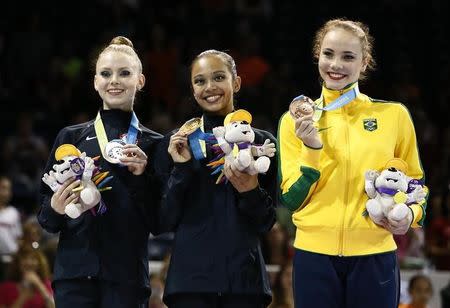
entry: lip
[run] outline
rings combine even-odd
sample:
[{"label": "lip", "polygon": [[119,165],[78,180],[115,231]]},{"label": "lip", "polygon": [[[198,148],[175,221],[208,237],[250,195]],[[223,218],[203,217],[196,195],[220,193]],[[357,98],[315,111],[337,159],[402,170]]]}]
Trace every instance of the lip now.
[{"label": "lip", "polygon": [[216,103],[221,99],[222,95],[218,94],[213,94],[215,95],[208,95],[203,97],[203,101],[204,99],[207,103],[212,104]]},{"label": "lip", "polygon": [[347,75],[341,73],[331,72],[327,72],[328,77],[333,80],[335,81],[339,81],[345,78]]},{"label": "lip", "polygon": [[107,92],[108,94],[113,95],[118,95],[123,93],[124,91],[124,89],[108,89]]}]

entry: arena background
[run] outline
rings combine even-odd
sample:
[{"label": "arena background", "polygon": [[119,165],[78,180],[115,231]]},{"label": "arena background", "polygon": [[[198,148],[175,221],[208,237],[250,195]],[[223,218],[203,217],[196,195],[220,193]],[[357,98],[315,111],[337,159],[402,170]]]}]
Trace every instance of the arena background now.
[{"label": "arena background", "polygon": [[[94,0],[90,1],[58,1],[12,2],[2,7],[0,22],[0,94],[1,110],[0,133],[0,171],[13,179],[13,205],[19,208],[25,219],[32,219],[38,207],[37,192],[43,167],[57,131],[64,126],[92,119],[101,103],[93,87],[93,65],[96,53],[116,35],[124,35],[130,38],[143,62],[147,83],[137,100],[136,111],[143,124],[163,134],[198,113],[189,89],[189,65],[194,56],[201,51],[212,48],[227,51],[235,57],[239,74],[243,80],[242,89],[237,97],[238,106],[250,110],[254,116],[254,126],[276,132],[279,117],[285,112],[291,99],[301,93],[315,98],[321,92],[316,65],[311,54],[313,36],[318,27],[329,18],[346,17],[367,23],[375,40],[375,58],[378,66],[360,86],[361,91],[374,98],[402,102],[409,108],[415,124],[420,153],[430,192],[428,210],[419,257],[405,266],[403,270],[424,271],[432,277],[438,271],[442,286],[450,280],[450,274],[441,270],[450,270],[450,233],[445,237],[432,227],[434,220],[445,221],[450,225],[449,172],[450,137],[449,128],[450,79],[448,1],[423,1],[411,0],[360,2],[336,1],[332,2],[312,1],[307,4],[302,1],[247,0],[159,1],[129,0]],[[149,240],[155,244],[152,254],[154,261],[162,260],[170,245],[170,237]],[[448,256],[443,266],[438,263],[431,245],[438,241]],[[440,291],[436,288],[432,304],[438,305]],[[280,222],[289,231],[290,227],[280,211]]]}]

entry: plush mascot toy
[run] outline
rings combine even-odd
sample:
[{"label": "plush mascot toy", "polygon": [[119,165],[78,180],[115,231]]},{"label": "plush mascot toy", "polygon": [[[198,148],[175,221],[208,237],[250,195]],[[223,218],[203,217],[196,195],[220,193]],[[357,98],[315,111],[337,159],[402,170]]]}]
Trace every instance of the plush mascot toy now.
[{"label": "plush mascot toy", "polygon": [[252,118],[251,114],[247,111],[243,109],[239,109],[227,115],[224,120],[224,126],[214,127],[213,132],[219,146],[225,155],[225,164],[229,163],[235,166],[239,171],[251,174],[266,173],[270,166],[270,161],[269,157],[273,157],[276,151],[275,144],[271,143],[268,138],[263,145],[254,145],[255,134],[251,126]]},{"label": "plush mascot toy", "polygon": [[388,217],[397,221],[404,219],[408,214],[409,209],[407,205],[420,202],[424,199],[426,194],[421,183],[415,179],[409,178],[406,174],[408,166],[406,162],[398,158],[395,158],[388,161],[384,168],[380,173],[374,170],[370,170],[365,173],[365,190],[369,198],[366,204],[366,210],[370,217],[375,223],[380,224],[383,218]]},{"label": "plush mascot toy", "polygon": [[50,172],[44,174],[42,179],[55,193],[65,181],[72,177],[81,180],[80,186],[74,189],[73,193],[79,193],[79,199],[78,203],[71,203],[66,206],[65,213],[72,218],[77,218],[84,212],[96,206],[101,200],[101,194],[96,184],[93,180],[93,174],[96,173],[100,176],[94,178],[94,180],[104,179],[107,173],[99,174],[98,170],[93,159],[87,156],[85,152],[81,153],[73,144],[62,144],[55,152],[55,159],[62,162],[55,164]]}]

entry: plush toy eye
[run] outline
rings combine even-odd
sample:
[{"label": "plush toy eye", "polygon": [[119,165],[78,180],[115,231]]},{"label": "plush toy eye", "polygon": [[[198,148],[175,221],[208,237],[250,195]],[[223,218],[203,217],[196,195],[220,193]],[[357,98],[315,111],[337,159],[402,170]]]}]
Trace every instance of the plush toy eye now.
[{"label": "plush toy eye", "polygon": [[247,125],[250,124],[246,121],[242,121],[241,124]]}]

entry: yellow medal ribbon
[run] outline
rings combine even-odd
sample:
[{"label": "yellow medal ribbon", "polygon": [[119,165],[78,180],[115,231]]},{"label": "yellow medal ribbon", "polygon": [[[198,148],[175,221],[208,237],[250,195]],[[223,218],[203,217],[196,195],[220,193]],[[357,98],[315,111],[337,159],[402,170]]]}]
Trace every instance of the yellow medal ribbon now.
[{"label": "yellow medal ribbon", "polygon": [[98,142],[103,158],[105,158],[106,160],[105,149],[106,145],[108,141],[106,133],[100,114],[100,112],[98,112],[95,120],[94,123],[95,132],[97,137]]}]

